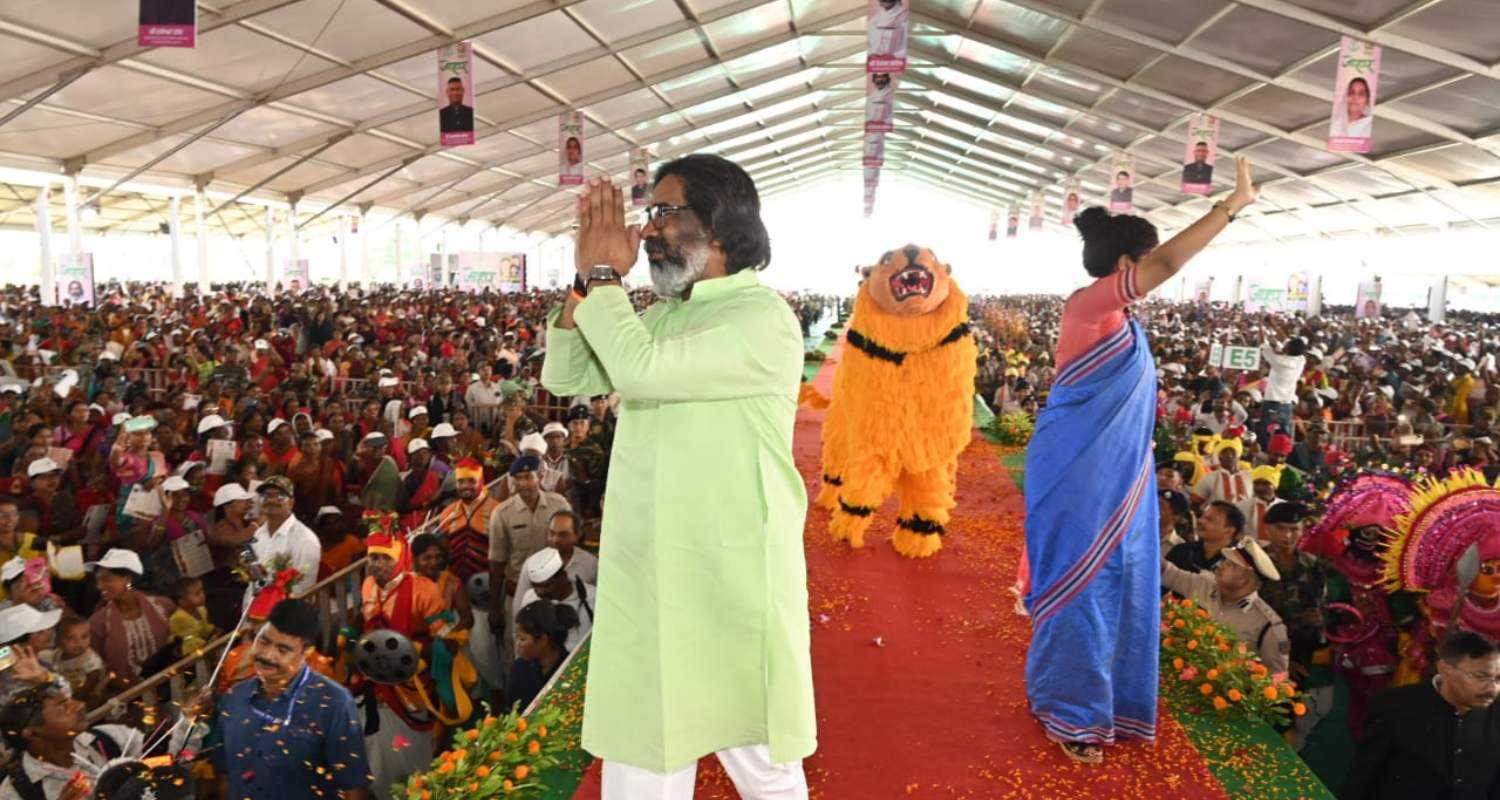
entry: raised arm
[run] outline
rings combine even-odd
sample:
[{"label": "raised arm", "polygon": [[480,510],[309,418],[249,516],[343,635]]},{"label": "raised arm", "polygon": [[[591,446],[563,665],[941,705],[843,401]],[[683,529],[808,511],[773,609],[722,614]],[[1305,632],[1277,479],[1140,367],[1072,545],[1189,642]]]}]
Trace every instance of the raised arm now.
[{"label": "raised arm", "polygon": [[1245,157],[1236,157],[1237,183],[1235,190],[1224,200],[1217,203],[1208,213],[1140,260],[1135,278],[1135,286],[1138,295],[1143,296],[1173,277],[1194,256],[1210,243],[1242,209],[1254,202],[1259,190],[1251,181],[1249,162]]}]

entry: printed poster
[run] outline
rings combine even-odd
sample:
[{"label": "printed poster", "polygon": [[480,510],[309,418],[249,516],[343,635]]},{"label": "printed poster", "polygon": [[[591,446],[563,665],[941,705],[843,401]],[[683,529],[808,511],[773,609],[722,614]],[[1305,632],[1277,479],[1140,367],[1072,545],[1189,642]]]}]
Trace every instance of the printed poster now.
[{"label": "printed poster", "polygon": [[1328,150],[1335,152],[1369,153],[1372,145],[1372,126],[1378,87],[1381,53],[1381,46],[1344,36],[1342,40],[1337,65],[1332,113],[1328,143]]},{"label": "printed poster", "polygon": [[1133,190],[1135,171],[1133,155],[1120,153],[1115,155],[1111,161],[1111,178],[1109,200],[1109,211],[1118,214],[1129,214],[1133,212]]},{"label": "printed poster", "polygon": [[643,207],[651,204],[653,191],[650,181],[651,155],[648,149],[642,148],[633,148],[630,155],[631,171],[631,202],[634,207]]},{"label": "printed poster", "polygon": [[62,306],[73,306],[78,305],[94,307],[96,299],[92,254],[85,253],[78,256],[66,255],[60,257],[56,278],[58,304]]},{"label": "printed poster", "polygon": [[1029,228],[1032,231],[1042,231],[1044,222],[1044,199],[1041,190],[1033,190],[1030,195],[1029,202],[1030,207]]},{"label": "printed poster", "polygon": [[1076,178],[1070,178],[1063,184],[1063,201],[1060,221],[1063,226],[1068,227],[1072,225],[1073,219],[1080,210],[1081,202],[1081,190],[1080,181]]},{"label": "printed poster", "polygon": [[1217,152],[1217,141],[1219,133],[1219,118],[1204,114],[1196,114],[1190,120],[1187,129],[1186,145],[1180,189],[1186,194],[1210,195]]},{"label": "printed poster", "polygon": [[885,147],[885,134],[865,134],[863,145],[862,166],[868,168],[883,167]]},{"label": "printed poster", "polygon": [[1288,278],[1284,303],[1285,310],[1292,312],[1308,313],[1311,283],[1308,272],[1294,273]]},{"label": "printed poster", "polygon": [[1207,305],[1210,301],[1212,285],[1212,278],[1208,278],[1197,283],[1194,288],[1194,301],[1200,305]]},{"label": "printed poster", "polygon": [[1359,282],[1354,317],[1361,319],[1367,318],[1374,319],[1381,315],[1381,302],[1382,286],[1379,280],[1365,282]]},{"label": "printed poster", "polygon": [[475,144],[474,114],[473,57],[471,42],[461,41],[438,49],[438,80],[440,144],[445,147]]},{"label": "printed poster", "polygon": [[893,131],[894,95],[899,78],[896,74],[885,72],[867,73],[866,86],[866,106],[865,133],[887,133]]},{"label": "printed poster", "polygon": [[998,237],[998,228],[1000,216],[1000,211],[996,209],[991,211],[990,224],[988,235],[988,241],[996,241]]},{"label": "printed poster", "polygon": [[1013,205],[1009,208],[1007,220],[1007,238],[1016,238],[1018,232],[1020,211],[1019,206]]},{"label": "printed poster", "polygon": [[559,155],[559,186],[580,185],[584,182],[584,141],[583,118],[581,111],[565,111],[559,115],[558,149]]},{"label": "printed poster", "polygon": [[527,256],[523,253],[501,253],[499,258],[496,288],[504,292],[524,292],[527,287]]},{"label": "printed poster", "polygon": [[144,47],[162,47],[195,48],[198,19],[196,0],[140,0],[137,45]]},{"label": "printed poster", "polygon": [[284,284],[288,293],[299,294],[312,286],[310,278],[310,267],[308,259],[299,259],[295,261],[286,261],[283,265],[283,274]]},{"label": "printed poster", "polygon": [[906,67],[910,0],[868,0],[868,15],[867,72],[903,73]]}]

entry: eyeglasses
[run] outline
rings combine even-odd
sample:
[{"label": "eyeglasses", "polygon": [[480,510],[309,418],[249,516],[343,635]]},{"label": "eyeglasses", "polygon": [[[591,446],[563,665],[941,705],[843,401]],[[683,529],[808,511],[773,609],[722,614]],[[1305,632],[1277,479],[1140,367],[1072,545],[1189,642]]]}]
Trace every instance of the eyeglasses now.
[{"label": "eyeglasses", "polygon": [[1456,671],[1463,674],[1471,680],[1481,685],[1500,686],[1500,676],[1476,674],[1455,665],[1451,667]]},{"label": "eyeglasses", "polygon": [[663,203],[657,203],[647,207],[645,211],[647,220],[657,230],[664,228],[667,216],[689,210],[691,206],[681,205],[674,205]]}]

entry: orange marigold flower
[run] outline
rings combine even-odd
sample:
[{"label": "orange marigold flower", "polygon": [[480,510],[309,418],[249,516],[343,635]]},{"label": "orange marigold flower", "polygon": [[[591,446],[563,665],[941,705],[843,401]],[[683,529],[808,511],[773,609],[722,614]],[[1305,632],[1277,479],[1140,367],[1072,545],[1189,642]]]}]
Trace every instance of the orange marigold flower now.
[{"label": "orange marigold flower", "polygon": [[420,796],[420,800],[431,800],[431,791],[423,791]]},{"label": "orange marigold flower", "polygon": [[492,727],[498,722],[498,718],[492,715],[485,717],[483,724],[486,727]]},{"label": "orange marigold flower", "polygon": [[1264,689],[1263,693],[1266,699],[1270,701],[1275,701],[1278,697],[1278,692],[1276,686],[1269,686]]},{"label": "orange marigold flower", "polygon": [[523,764],[516,767],[513,774],[517,780],[524,780],[530,772],[529,765]]},{"label": "orange marigold flower", "polygon": [[516,726],[517,730],[523,732],[527,730],[527,720],[523,717],[517,719]]},{"label": "orange marigold flower", "polygon": [[477,792],[478,790],[478,782],[470,782],[467,789],[470,793]]},{"label": "orange marigold flower", "polygon": [[540,738],[546,738],[547,734],[547,727],[544,725],[539,725],[537,731],[537,736]]},{"label": "orange marigold flower", "polygon": [[541,745],[539,741],[534,740],[529,743],[527,748],[529,754],[535,754],[539,752],[541,748]]},{"label": "orange marigold flower", "polygon": [[1222,652],[1227,652],[1229,649],[1228,645],[1222,643],[1218,645],[1218,650]]},{"label": "orange marigold flower", "polygon": [[441,765],[437,771],[441,774],[445,774],[451,772],[454,768],[453,762],[449,761]]},{"label": "orange marigold flower", "polygon": [[1228,704],[1223,697],[1215,696],[1213,699],[1213,705],[1216,710],[1223,711],[1228,707]]},{"label": "orange marigold flower", "polygon": [[465,733],[465,737],[467,741],[472,741],[476,740],[479,736],[479,731],[476,729],[471,729]]},{"label": "orange marigold flower", "polygon": [[502,757],[501,751],[497,750],[493,750],[487,757],[489,761],[494,762],[498,762]]},{"label": "orange marigold flower", "polygon": [[1285,684],[1281,687],[1283,697],[1287,698],[1291,698],[1295,693],[1294,687],[1290,684]]},{"label": "orange marigold flower", "polygon": [[505,739],[506,742],[513,743],[517,742],[519,738],[516,733],[512,732],[506,734]]},{"label": "orange marigold flower", "polygon": [[1213,693],[1213,688],[1212,684],[1208,683],[1203,683],[1199,688],[1201,694],[1206,696]]},{"label": "orange marigold flower", "polygon": [[506,793],[513,791],[514,785],[509,779],[503,780],[502,787],[503,791],[508,792]]},{"label": "orange marigold flower", "polygon": [[1172,664],[1175,669],[1181,670],[1184,666],[1184,662],[1182,658],[1178,657],[1173,659]]},{"label": "orange marigold flower", "polygon": [[1174,639],[1167,637],[1162,640],[1162,646],[1167,647],[1172,647],[1174,644]]},{"label": "orange marigold flower", "polygon": [[1180,629],[1185,627],[1185,623],[1182,619],[1178,619],[1173,623],[1173,627]]},{"label": "orange marigold flower", "polygon": [[481,778],[489,777],[491,770],[486,766],[479,766],[476,770],[476,775]]},{"label": "orange marigold flower", "polygon": [[1200,618],[1209,618],[1209,613],[1204,609],[1198,609],[1197,614]]},{"label": "orange marigold flower", "polygon": [[1187,644],[1187,648],[1190,650],[1194,650],[1197,648],[1198,644],[1197,640],[1190,640]]},{"label": "orange marigold flower", "polygon": [[1190,609],[1196,606],[1193,600],[1186,598],[1181,602],[1182,607]]},{"label": "orange marigold flower", "polygon": [[1209,669],[1206,674],[1206,677],[1210,680],[1214,680],[1218,678],[1219,674],[1218,669]]},{"label": "orange marigold flower", "polygon": [[1233,702],[1238,702],[1242,700],[1243,696],[1237,689],[1230,689],[1227,693],[1228,699]]},{"label": "orange marigold flower", "polygon": [[1293,704],[1293,711],[1296,716],[1303,716],[1306,712],[1306,706],[1301,702]]}]

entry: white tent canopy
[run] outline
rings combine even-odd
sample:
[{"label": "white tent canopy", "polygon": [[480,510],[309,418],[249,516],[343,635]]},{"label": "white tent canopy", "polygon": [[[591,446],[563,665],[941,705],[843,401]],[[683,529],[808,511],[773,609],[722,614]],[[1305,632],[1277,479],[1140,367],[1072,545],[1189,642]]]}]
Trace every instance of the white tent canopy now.
[{"label": "white tent canopy", "polygon": [[[234,234],[258,234],[265,204],[291,211],[300,227],[368,210],[554,235],[567,229],[573,194],[556,186],[556,116],[571,107],[585,112],[590,167],[624,179],[630,147],[652,147],[659,160],[694,151],[717,151],[745,164],[769,195],[860,169],[865,1],[857,0],[205,0],[195,50],[137,47],[134,0],[8,0],[0,18],[0,165],[25,172],[0,176],[0,226],[31,229],[38,183],[75,177],[91,230],[157,231],[170,193],[183,195],[177,213],[191,221],[202,201],[208,224]],[[885,170],[956,192],[983,206],[1008,205],[1039,189],[1057,206],[1063,179],[1077,175],[1092,198],[1104,193],[1110,154],[1125,149],[1137,158],[1136,209],[1169,231],[1197,217],[1211,201],[1176,190],[1186,122],[1201,110],[1221,117],[1221,155],[1248,154],[1267,190],[1249,224],[1232,227],[1229,240],[1292,240],[1335,233],[1443,225],[1491,227],[1500,208],[1500,2],[1481,0],[913,0],[910,67],[902,83]],[[1324,146],[1339,39],[1347,34],[1385,47],[1373,154],[1332,153]],[[441,148],[434,116],[434,50],[458,39],[476,43],[476,146]],[[54,229],[65,223],[69,191],[45,197]]]}]

